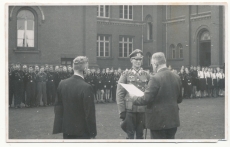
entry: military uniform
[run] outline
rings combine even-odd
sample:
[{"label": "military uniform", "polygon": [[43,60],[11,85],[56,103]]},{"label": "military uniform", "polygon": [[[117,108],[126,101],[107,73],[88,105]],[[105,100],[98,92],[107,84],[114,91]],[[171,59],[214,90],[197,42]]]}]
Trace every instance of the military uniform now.
[{"label": "military uniform", "polygon": [[36,102],[35,104],[36,100],[35,94],[36,88],[36,74],[33,72],[29,73],[28,72],[26,79],[27,77],[26,82],[27,80],[26,87],[26,107],[32,107],[36,106]]},{"label": "military uniform", "polygon": [[20,70],[15,70],[13,73],[14,91],[15,90],[14,105],[16,108],[20,108],[21,102],[23,97],[24,87],[24,76],[22,71]]},{"label": "military uniform", "polygon": [[49,105],[53,105],[55,101],[56,95],[55,80],[54,82],[55,78],[54,72],[49,72],[51,71],[47,72],[47,104]]},{"label": "military uniform", "polygon": [[37,96],[36,102],[38,107],[40,104],[40,99],[42,95],[42,97],[43,105],[46,106],[47,104],[47,94],[46,92],[47,88],[46,90],[47,75],[44,71],[43,73],[38,73],[36,77],[37,85],[37,93],[38,91]]},{"label": "military uniform", "polygon": [[13,73],[13,69],[9,69],[9,106],[11,107],[14,94],[14,86]]},{"label": "military uniform", "polygon": [[116,92],[117,86],[120,76],[120,74],[114,74],[113,78],[113,82],[112,95],[112,99],[115,103],[116,99]]},{"label": "military uniform", "polygon": [[[134,135],[136,134],[136,139],[143,139],[143,134],[144,124],[145,118],[144,118],[146,106],[137,106],[133,105],[133,99],[130,97],[128,92],[119,84],[117,86],[116,99],[120,116],[120,118],[124,119],[124,122],[127,123],[126,128],[124,129],[127,134],[127,139],[134,139]],[[136,71],[135,69],[131,69],[122,73],[118,82],[119,83],[132,84],[144,92],[149,80],[149,74],[145,71],[141,69],[140,69]],[[141,50],[135,50],[130,54],[130,58],[138,56],[141,57],[139,53],[143,54]]]}]

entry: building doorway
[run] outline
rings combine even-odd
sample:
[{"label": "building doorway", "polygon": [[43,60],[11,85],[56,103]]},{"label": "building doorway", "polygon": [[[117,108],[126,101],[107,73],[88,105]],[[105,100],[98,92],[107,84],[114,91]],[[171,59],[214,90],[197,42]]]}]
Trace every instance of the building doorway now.
[{"label": "building doorway", "polygon": [[206,31],[202,31],[202,32],[199,39],[199,65],[202,66],[210,66],[211,64],[211,39],[209,31],[205,30]]}]

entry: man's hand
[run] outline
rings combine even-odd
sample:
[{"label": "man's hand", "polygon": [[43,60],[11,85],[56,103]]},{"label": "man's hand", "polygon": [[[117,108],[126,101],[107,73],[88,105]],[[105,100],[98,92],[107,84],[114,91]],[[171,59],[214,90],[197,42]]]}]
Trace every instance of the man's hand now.
[{"label": "man's hand", "polygon": [[123,122],[126,116],[126,112],[124,111],[120,113],[120,117],[122,120]]}]

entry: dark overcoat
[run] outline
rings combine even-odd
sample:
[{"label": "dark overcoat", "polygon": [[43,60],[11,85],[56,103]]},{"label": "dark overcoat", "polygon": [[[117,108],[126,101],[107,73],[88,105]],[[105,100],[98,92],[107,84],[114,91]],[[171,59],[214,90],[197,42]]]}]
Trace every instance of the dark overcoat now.
[{"label": "dark overcoat", "polygon": [[57,91],[58,99],[55,105],[54,112],[55,110],[55,117],[54,121],[53,134],[59,133],[63,133],[71,135],[83,136],[94,137],[97,135],[96,124],[95,108],[94,99],[94,95],[93,91],[92,86],[85,82],[83,78],[79,76],[75,75],[74,75],[69,78],[61,81],[59,84]]},{"label": "dark overcoat", "polygon": [[158,71],[155,75],[151,77],[143,97],[134,98],[134,104],[137,105],[147,105],[146,113],[146,127],[151,130],[159,130],[173,128],[180,126],[179,115],[179,110],[178,103],[181,103],[182,101],[181,89],[182,85],[180,78],[180,77],[166,68],[163,68]]}]

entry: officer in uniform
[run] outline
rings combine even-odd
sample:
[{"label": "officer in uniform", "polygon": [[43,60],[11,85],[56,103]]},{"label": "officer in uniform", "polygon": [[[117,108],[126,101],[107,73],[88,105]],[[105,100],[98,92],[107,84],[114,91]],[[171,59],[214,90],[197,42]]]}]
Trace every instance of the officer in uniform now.
[{"label": "officer in uniform", "polygon": [[[144,119],[146,106],[137,106],[133,105],[133,101],[128,92],[119,84],[117,86],[116,100],[118,105],[118,107],[120,118],[124,121],[121,125],[122,129],[127,133],[127,139],[134,139],[135,134],[136,135],[136,139],[143,139],[143,131],[145,126],[144,121],[145,123],[145,117]],[[144,92],[144,91],[147,86],[150,77],[148,73],[145,71],[141,69],[142,61],[143,57],[143,53],[140,49],[136,49],[129,55],[131,63],[132,63],[132,68],[129,70],[124,71],[123,74],[122,73],[118,82],[119,83],[132,84]]]},{"label": "officer in uniform", "polygon": [[68,65],[67,78],[70,78],[73,74],[73,70],[71,66],[69,65]]},{"label": "officer in uniform", "polygon": [[31,65],[29,68],[29,71],[26,77],[26,83],[27,81],[26,86],[26,103],[25,107],[34,107],[35,105],[36,99],[35,94],[36,88],[35,90],[36,86],[36,75],[33,70],[33,68]]},{"label": "officer in uniform", "polygon": [[22,103],[26,104],[26,89],[27,85],[26,87],[27,82],[28,70],[27,65],[24,64],[22,70],[24,78],[23,77],[24,84],[23,88],[24,87],[23,91],[22,102]]},{"label": "officer in uniform", "polygon": [[23,82],[24,76],[22,70],[20,68],[20,64],[18,64],[20,63],[16,64],[16,67],[14,72],[13,73],[14,88],[15,92],[14,107],[17,108],[21,108],[21,102],[23,97],[24,87],[24,80]]},{"label": "officer in uniform", "polygon": [[114,71],[113,82],[112,95],[112,99],[114,103],[116,100],[116,94],[117,86],[120,76],[120,75],[117,70]]},{"label": "officer in uniform", "polygon": [[11,64],[9,68],[9,107],[11,107],[14,94],[14,86],[13,73],[15,69],[15,65],[13,64]]},{"label": "officer in uniform", "polygon": [[55,101],[56,93],[55,86],[55,82],[54,80],[55,78],[53,70],[53,66],[51,65],[50,64],[49,71],[47,73],[47,80],[48,78],[47,85],[47,104],[49,105],[53,105]]},{"label": "officer in uniform", "polygon": [[43,106],[47,106],[47,96],[46,89],[47,75],[44,71],[44,66],[41,66],[40,71],[37,75],[36,77],[37,85],[37,100],[36,98],[37,108],[40,104],[40,100],[42,95]]}]

